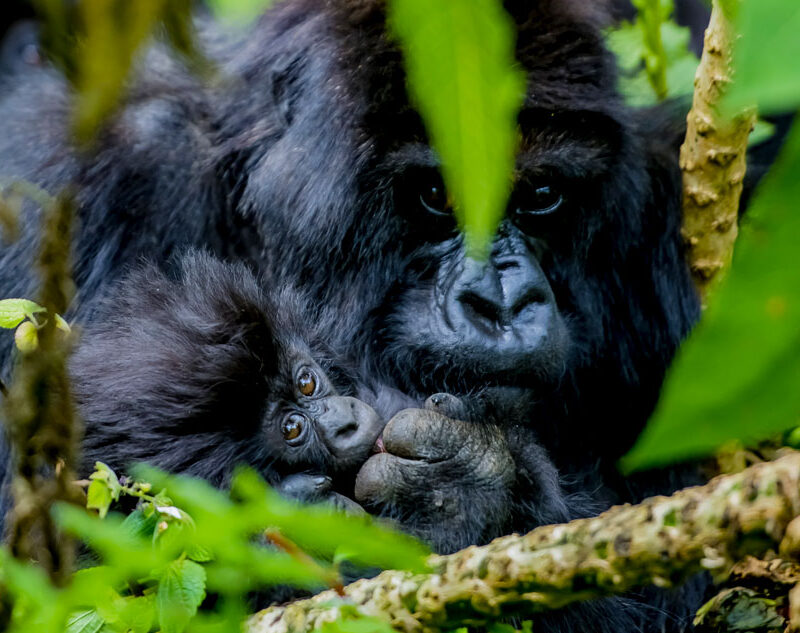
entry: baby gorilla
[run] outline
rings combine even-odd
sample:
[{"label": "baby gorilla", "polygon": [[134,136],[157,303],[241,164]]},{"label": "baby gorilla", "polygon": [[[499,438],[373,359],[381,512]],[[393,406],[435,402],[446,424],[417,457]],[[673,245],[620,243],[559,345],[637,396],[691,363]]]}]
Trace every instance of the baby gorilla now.
[{"label": "baby gorilla", "polygon": [[121,282],[84,333],[71,365],[77,405],[85,423],[84,464],[87,471],[97,459],[121,471],[134,462],[146,462],[172,472],[201,476],[217,486],[226,485],[236,464],[248,464],[287,495],[306,501],[327,500],[347,509],[359,508],[351,499],[354,474],[372,453],[384,424],[372,408],[355,398],[338,394],[335,386],[348,387],[345,373],[327,364],[324,349],[314,337],[314,324],[320,315],[308,312],[299,292],[289,288],[267,294],[245,266],[227,264],[202,253],[190,253],[179,260],[174,278],[149,264],[136,269]]}]

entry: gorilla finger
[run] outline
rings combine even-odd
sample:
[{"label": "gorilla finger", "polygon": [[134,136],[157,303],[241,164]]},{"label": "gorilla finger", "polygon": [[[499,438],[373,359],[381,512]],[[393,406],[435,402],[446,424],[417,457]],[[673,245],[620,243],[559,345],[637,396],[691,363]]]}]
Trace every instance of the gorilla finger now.
[{"label": "gorilla finger", "polygon": [[386,425],[382,437],[385,450],[391,454],[410,459],[436,461],[447,460],[458,452],[462,434],[459,430],[460,423],[434,411],[419,409],[406,409],[396,414]]},{"label": "gorilla finger", "polygon": [[338,493],[331,493],[325,500],[326,503],[333,506],[337,510],[351,515],[365,514],[365,510],[355,501],[345,496]]},{"label": "gorilla finger", "polygon": [[323,475],[314,475],[301,473],[291,475],[282,480],[276,487],[281,494],[289,498],[305,502],[313,502],[320,501],[331,490],[332,484],[331,478]]},{"label": "gorilla finger", "polygon": [[443,415],[455,419],[462,419],[465,417],[466,407],[460,398],[447,393],[436,393],[427,398],[424,404],[424,409],[438,412]]},{"label": "gorilla finger", "polygon": [[356,500],[365,505],[385,503],[395,498],[399,481],[398,458],[387,453],[380,453],[370,457],[358,472],[355,483],[354,494]]}]

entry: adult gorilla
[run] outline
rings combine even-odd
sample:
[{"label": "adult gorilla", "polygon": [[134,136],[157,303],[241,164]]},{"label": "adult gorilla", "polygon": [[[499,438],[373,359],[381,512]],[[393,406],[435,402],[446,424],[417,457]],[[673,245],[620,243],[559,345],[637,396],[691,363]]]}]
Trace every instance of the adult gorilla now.
[{"label": "adult gorilla", "polygon": [[[435,392],[470,393],[488,386],[465,428],[432,411],[406,410],[389,423],[384,438],[389,453],[372,458],[362,471],[355,494],[365,505],[395,515],[441,550],[451,550],[547,519],[588,511],[554,493],[539,444],[546,447],[560,472],[592,489],[597,506],[622,498],[629,485],[612,483],[614,459],[626,449],[652,410],[668,362],[699,311],[686,269],[679,230],[680,179],[677,164],[678,134],[659,124],[656,112],[630,112],[615,91],[615,69],[597,27],[596,3],[550,1],[505,3],[519,24],[517,57],[528,72],[530,88],[519,120],[522,136],[514,192],[487,264],[467,259],[419,116],[408,105],[399,54],[385,34],[380,2],[325,3],[309,0],[279,6],[232,62],[241,81],[221,119],[232,207],[248,220],[261,250],[252,256],[287,279],[300,281],[339,317],[330,327],[331,340],[350,357],[359,359],[362,378],[420,400]],[[377,406],[392,415],[399,407],[397,400]]]},{"label": "adult gorilla", "polygon": [[[651,412],[669,361],[699,312],[685,264],[680,235],[680,176],[677,165],[678,134],[655,112],[632,112],[616,94],[614,62],[602,43],[598,5],[578,0],[507,0],[506,5],[518,24],[517,58],[529,74],[529,89],[519,121],[522,138],[513,195],[487,263],[467,259],[421,120],[408,103],[399,53],[386,35],[380,0],[291,0],[277,6],[244,39],[219,57],[232,79],[217,94],[204,91],[163,54],[152,53],[124,110],[105,134],[93,160],[80,162],[65,141],[67,98],[63,83],[48,67],[32,68],[12,80],[13,89],[0,99],[0,163],[5,176],[35,179],[51,189],[72,180],[81,184],[81,228],[77,242],[78,319],[90,319],[96,300],[125,267],[143,255],[163,261],[180,246],[202,246],[308,288],[333,316],[321,324],[342,363],[350,363],[364,385],[359,394],[392,418],[383,437],[388,452],[371,458],[360,473],[354,494],[368,508],[395,517],[444,552],[506,533],[595,511],[615,501],[635,498],[643,489],[617,477],[613,461],[627,448]],[[34,218],[26,219],[23,238],[0,261],[0,296],[31,295],[26,256],[36,242]],[[616,608],[614,616],[553,623],[551,630],[645,630],[635,613]],[[462,404],[436,397],[424,409],[412,408],[437,391],[469,396]],[[661,627],[661,616],[647,618],[648,626]]]}]

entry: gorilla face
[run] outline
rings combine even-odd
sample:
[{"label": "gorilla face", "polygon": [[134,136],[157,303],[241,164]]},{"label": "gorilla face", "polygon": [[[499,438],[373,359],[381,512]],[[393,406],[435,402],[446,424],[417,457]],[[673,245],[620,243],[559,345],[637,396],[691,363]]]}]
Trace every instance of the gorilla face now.
[{"label": "gorilla face", "polygon": [[[685,266],[680,235],[680,176],[676,161],[679,133],[656,114],[629,112],[615,92],[615,69],[595,22],[581,3],[562,0],[507,4],[518,25],[517,57],[528,73],[530,88],[518,120],[521,139],[512,197],[488,258],[479,262],[467,256],[423,123],[408,101],[401,55],[387,36],[380,2],[344,2],[336,5],[310,0],[278,5],[245,52],[228,67],[245,81],[228,95],[230,110],[222,112],[222,161],[241,173],[229,197],[262,243],[254,262],[310,290],[338,319],[329,333],[332,346],[361,365],[362,374],[420,400],[435,392],[469,393],[487,386],[527,388],[556,443],[570,424],[582,428],[591,443],[601,432],[587,421],[602,411],[615,417],[618,451],[634,436],[653,407],[667,363],[697,315],[697,303]],[[248,102],[247,117],[241,114],[241,103]]]},{"label": "gorilla face", "polygon": [[[414,244],[400,280],[386,298],[385,319],[378,324],[382,346],[388,341],[385,357],[402,374],[414,366],[421,391],[468,383],[527,386],[534,388],[556,382],[564,372],[571,353],[571,328],[587,329],[587,322],[598,318],[570,299],[587,275],[576,276],[573,271],[584,266],[595,227],[601,221],[613,221],[614,210],[604,189],[616,179],[613,169],[623,132],[614,121],[589,113],[572,113],[567,117],[552,111],[536,113],[536,118],[547,123],[538,127],[519,156],[515,188],[487,260],[472,259],[466,252],[443,183],[435,168],[413,162],[414,152],[401,150],[398,154],[412,157],[392,173],[393,203],[391,207],[406,230],[403,242]],[[597,125],[595,139],[586,138],[588,119]],[[642,205],[634,189],[628,196],[629,205]],[[603,138],[601,124],[606,126],[610,138]],[[524,112],[521,118],[531,120],[534,113]],[[574,285],[559,284],[562,279]]]}]

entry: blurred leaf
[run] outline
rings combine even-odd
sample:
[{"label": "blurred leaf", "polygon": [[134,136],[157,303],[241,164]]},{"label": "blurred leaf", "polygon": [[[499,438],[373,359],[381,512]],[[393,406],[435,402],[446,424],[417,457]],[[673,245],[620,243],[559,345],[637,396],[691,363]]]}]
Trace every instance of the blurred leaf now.
[{"label": "blurred leaf", "polygon": [[777,164],[760,189],[745,218],[729,277],[718,290],[696,330],[680,351],[667,380],[658,410],[633,449],[621,462],[625,470],[640,469],[708,454],[729,439],[756,440],[797,425],[800,420],[800,268],[797,257],[797,246],[800,241],[800,177],[800,126],[794,126]]},{"label": "blurred leaf", "polygon": [[100,518],[105,518],[112,502],[112,497],[110,489],[105,482],[98,480],[93,480],[90,484],[87,493],[87,500],[86,507],[89,509],[97,509]]},{"label": "blurred leaf", "polygon": [[131,633],[147,633],[151,630],[155,617],[155,598],[151,595],[146,596],[134,597],[126,598],[122,607],[119,612],[119,622],[125,628],[122,630],[130,630]]},{"label": "blurred leaf", "polygon": [[[425,561],[430,552],[428,548],[408,535],[392,531],[366,515],[355,516],[336,511],[325,505],[305,506],[289,501],[267,486],[254,471],[247,469],[238,470],[232,480],[231,493],[237,500],[236,505],[205,481],[182,476],[173,476],[147,466],[139,466],[134,469],[138,478],[168,489],[176,504],[187,511],[195,520],[197,542],[210,547],[216,556],[224,548],[227,556],[237,555],[231,548],[237,534],[259,534],[269,527],[278,529],[281,533],[309,553],[332,558],[340,550],[348,551],[350,559],[362,565],[422,572],[427,570]],[[289,567],[285,559],[272,554],[263,561],[265,573],[280,573],[283,566],[298,578],[310,578],[308,569],[299,564]],[[259,556],[257,551],[238,552],[250,556]]]},{"label": "blurred leaf", "polygon": [[26,318],[30,318],[33,314],[44,312],[46,309],[34,302],[26,299],[15,299],[0,300],[0,327],[8,329],[12,329],[16,327]]},{"label": "blurred leaf", "polygon": [[55,314],[56,327],[66,333],[70,333],[71,329],[67,321],[59,314]]},{"label": "blurred leaf", "polygon": [[108,511],[112,502],[119,499],[122,488],[118,478],[112,469],[102,462],[96,462],[94,471],[90,476],[91,481],[87,493],[87,500],[86,507],[90,509],[94,509],[98,510],[100,518],[104,518]]},{"label": "blurred leaf", "polygon": [[340,606],[339,617],[336,621],[326,622],[318,629],[319,633],[396,633],[390,624],[385,619],[366,615],[358,611],[355,606],[344,604]]},{"label": "blurred leaf", "polygon": [[797,68],[800,57],[800,4],[783,0],[760,0],[741,3],[737,23],[740,35],[734,50],[735,77],[725,101],[726,107],[735,112],[753,104],[758,104],[761,113],[782,112],[794,109],[800,104],[800,73]]},{"label": "blurred leaf", "polygon": [[93,138],[97,129],[116,108],[123,93],[125,84],[136,53],[152,33],[163,11],[165,0],[139,0],[134,3],[115,0],[84,0],[79,4],[80,22],[84,29],[76,53],[76,71],[75,82],[77,90],[74,112],[76,137],[83,142],[88,142]]},{"label": "blurred leaf", "polygon": [[109,513],[104,520],[91,515],[84,510],[67,504],[57,504],[52,511],[60,526],[66,531],[79,537],[103,557],[105,563],[112,567],[116,566],[133,576],[145,576],[169,560],[164,554],[155,551],[149,541],[131,534],[129,527],[124,525],[122,518],[114,513]]},{"label": "blurred leaf", "polygon": [[234,22],[245,23],[252,21],[260,15],[272,4],[272,0],[206,0],[208,4],[217,17]]},{"label": "blurred leaf", "polygon": [[391,0],[388,5],[390,25],[400,42],[404,53],[410,91],[426,124],[433,146],[442,160],[442,175],[455,204],[457,216],[466,233],[468,245],[473,252],[484,254],[503,215],[511,189],[518,140],[516,122],[525,92],[525,76],[516,66],[514,55],[514,27],[498,0],[437,0]]},{"label": "blurred leaf", "polygon": [[426,546],[404,533],[392,531],[387,526],[383,526],[367,515],[351,515],[337,511],[325,505],[303,506],[286,499],[270,488],[251,470],[240,470],[233,476],[232,493],[249,502],[247,506],[249,514],[266,526],[277,528],[282,534],[304,549],[330,557],[343,549],[348,555],[348,560],[367,566],[423,572],[427,571],[426,559],[430,552]]},{"label": "blurred leaf", "polygon": [[137,508],[123,520],[122,525],[128,533],[134,536],[143,538],[152,539],[157,522],[157,517],[154,513],[147,517],[141,509]]},{"label": "blurred leaf", "polygon": [[159,623],[163,633],[182,633],[190,620],[196,613],[198,608],[205,596],[206,571],[200,565],[192,561],[184,559],[175,561],[166,567],[159,580],[156,602]]},{"label": "blurred leaf", "polygon": [[[649,54],[646,43],[644,27],[639,19],[634,22],[623,22],[617,27],[607,32],[607,42],[609,47],[616,56],[620,70],[620,90],[628,103],[633,106],[648,106],[659,102],[659,97],[648,75],[645,64],[645,60]],[[692,95],[694,79],[699,60],[689,48],[690,31],[671,20],[664,20],[659,27],[664,56],[666,91],[666,97]],[[672,3],[665,3],[662,9],[668,16],[672,10]]]}]

